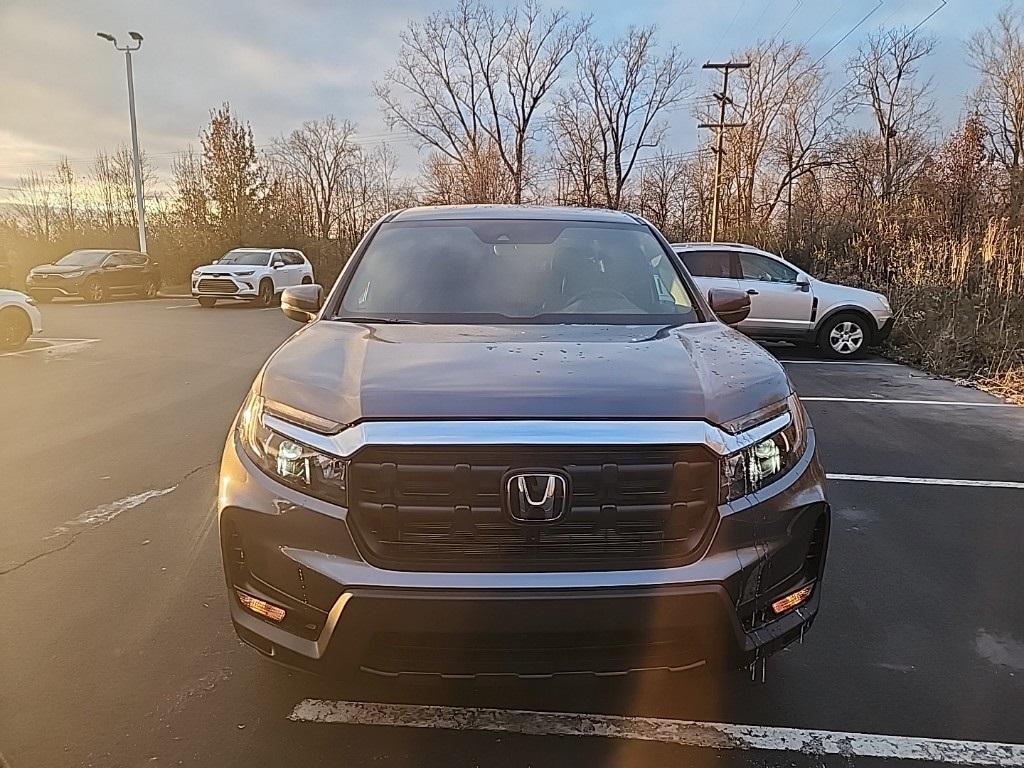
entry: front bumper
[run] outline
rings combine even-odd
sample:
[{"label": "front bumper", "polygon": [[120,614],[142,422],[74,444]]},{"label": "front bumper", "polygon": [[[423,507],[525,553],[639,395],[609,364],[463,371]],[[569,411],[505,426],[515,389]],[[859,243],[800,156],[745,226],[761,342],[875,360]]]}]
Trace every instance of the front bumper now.
[{"label": "front bumper", "polygon": [[214,278],[203,275],[191,278],[191,293],[194,298],[207,297],[222,299],[239,298],[250,299],[258,296],[258,277],[248,277],[218,276]]},{"label": "front bumper", "polygon": [[[799,639],[815,618],[819,604],[830,516],[824,489],[824,475],[816,456],[812,429],[807,453],[790,474],[743,502],[721,506],[715,532],[703,556],[688,565],[644,570],[456,573],[388,570],[371,566],[361,556],[345,522],[346,510],[281,487],[253,466],[230,436],[223,458],[219,499],[221,543],[232,621],[241,639],[278,663],[335,676],[354,665],[386,675],[421,674],[461,677],[496,675],[617,674],[638,670],[744,666]],[[236,589],[286,608],[287,617],[278,625],[243,608]],[[770,621],[769,603],[809,582],[815,585],[810,601]]]},{"label": "front bumper", "polygon": [[886,319],[876,332],[874,338],[874,343],[879,344],[887,340],[892,332],[895,321],[895,316],[891,316],[887,319]]},{"label": "front bumper", "polygon": [[58,275],[46,276],[34,276],[30,274],[26,279],[26,291],[31,295],[53,297],[74,297],[80,295],[83,277],[67,278]]}]

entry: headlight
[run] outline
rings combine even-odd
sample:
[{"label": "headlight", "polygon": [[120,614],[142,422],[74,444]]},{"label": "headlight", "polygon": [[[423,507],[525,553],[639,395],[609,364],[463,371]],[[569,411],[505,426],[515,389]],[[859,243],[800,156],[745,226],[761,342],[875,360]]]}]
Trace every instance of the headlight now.
[{"label": "headlight", "polygon": [[721,464],[721,502],[726,503],[756,492],[792,469],[803,454],[806,447],[806,424],[804,410],[795,395],[791,395],[786,402],[787,409],[791,416],[791,421],[786,427],[744,449],[725,457]]},{"label": "headlight", "polygon": [[335,504],[347,505],[346,481],[347,477],[347,462],[339,457],[331,456],[276,432],[265,424],[264,416],[266,405],[264,399],[251,393],[243,408],[238,424],[238,437],[247,455],[266,473],[274,479],[297,490]]},{"label": "headlight", "polygon": [[234,273],[234,276],[241,277],[245,277],[250,276],[254,274],[254,270],[249,270],[247,271],[242,271]]},{"label": "headlight", "polygon": [[78,270],[70,272],[62,273],[63,278],[75,278],[84,275],[85,271],[83,270]]},{"label": "headlight", "polygon": [[198,277],[202,274],[200,270],[198,269],[197,269],[193,271],[192,276],[194,277]]}]

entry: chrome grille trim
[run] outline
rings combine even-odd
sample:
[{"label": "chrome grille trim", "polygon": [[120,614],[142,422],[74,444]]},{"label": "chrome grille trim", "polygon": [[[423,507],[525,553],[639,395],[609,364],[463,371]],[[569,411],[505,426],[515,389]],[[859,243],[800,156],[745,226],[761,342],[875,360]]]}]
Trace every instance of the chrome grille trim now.
[{"label": "chrome grille trim", "polygon": [[793,417],[787,412],[735,436],[705,421],[665,420],[510,420],[476,421],[443,420],[435,421],[374,421],[357,424],[334,435],[320,434],[264,413],[264,423],[273,430],[323,452],[345,458],[365,446],[478,445],[620,445],[703,445],[719,456],[729,455],[752,445],[789,425]]},{"label": "chrome grille trim", "polygon": [[231,278],[208,278],[200,278],[197,284],[197,289],[199,293],[237,293],[239,289],[238,285]]}]

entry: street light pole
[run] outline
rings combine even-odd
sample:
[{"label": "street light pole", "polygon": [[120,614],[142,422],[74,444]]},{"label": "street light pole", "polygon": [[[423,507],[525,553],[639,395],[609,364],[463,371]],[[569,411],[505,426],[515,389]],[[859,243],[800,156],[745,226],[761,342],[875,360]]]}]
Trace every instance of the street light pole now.
[{"label": "street light pole", "polygon": [[137,211],[138,227],[139,250],[144,253],[147,251],[145,221],[145,205],[141,161],[138,137],[134,89],[132,61],[132,52],[137,50],[141,47],[143,36],[137,32],[129,32],[129,36],[135,41],[134,45],[119,46],[114,36],[100,32],[98,36],[111,42],[116,50],[125,52],[131,132],[133,156],[133,164]]}]

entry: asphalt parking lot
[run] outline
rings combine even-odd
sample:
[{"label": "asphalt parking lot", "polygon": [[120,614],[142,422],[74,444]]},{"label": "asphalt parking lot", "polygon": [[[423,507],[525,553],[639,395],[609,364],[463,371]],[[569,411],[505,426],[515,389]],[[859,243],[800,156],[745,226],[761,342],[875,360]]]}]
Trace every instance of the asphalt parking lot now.
[{"label": "asphalt parking lot", "polygon": [[57,303],[42,307],[46,337],[20,352],[0,355],[0,637],[0,766],[296,766],[343,765],[456,766],[874,765],[879,763],[1024,765],[1024,432],[1024,410],[883,359],[835,364],[779,353],[814,422],[831,485],[834,520],[822,612],[806,642],[771,659],[763,685],[736,675],[664,674],[617,680],[528,681],[513,684],[405,683],[368,679],[350,688],[272,667],[236,640],[229,623],[218,553],[214,508],[217,465],[229,423],[262,362],[297,327],[278,311],[229,305],[206,311],[185,298],[99,304]]}]

